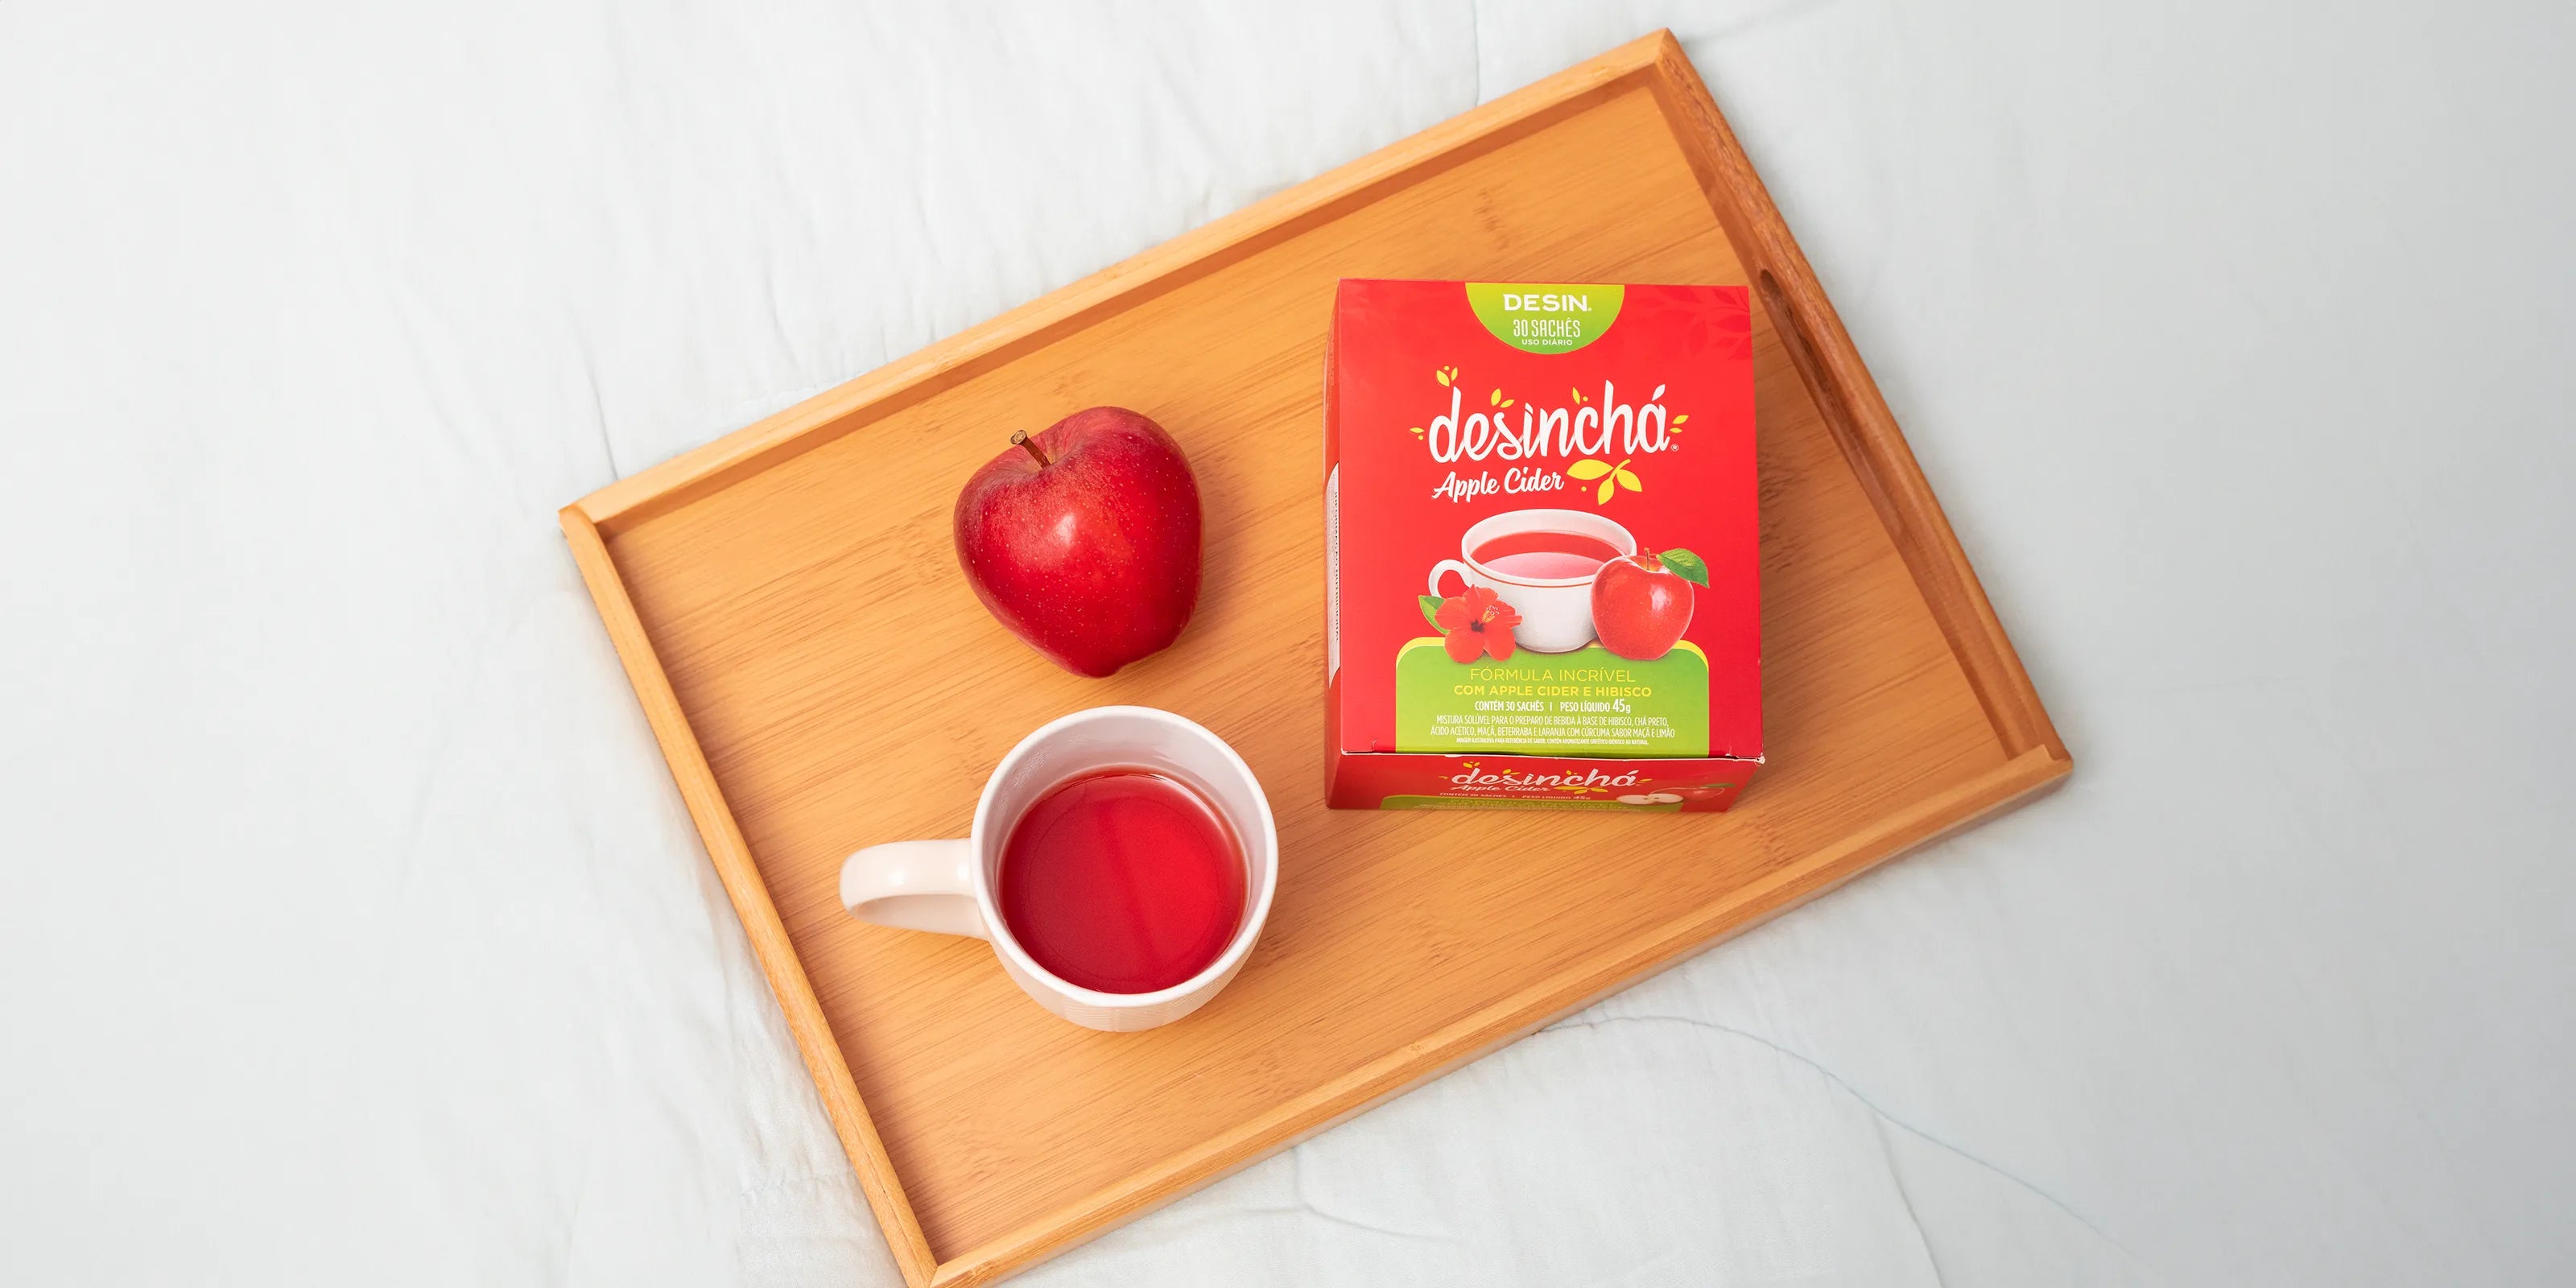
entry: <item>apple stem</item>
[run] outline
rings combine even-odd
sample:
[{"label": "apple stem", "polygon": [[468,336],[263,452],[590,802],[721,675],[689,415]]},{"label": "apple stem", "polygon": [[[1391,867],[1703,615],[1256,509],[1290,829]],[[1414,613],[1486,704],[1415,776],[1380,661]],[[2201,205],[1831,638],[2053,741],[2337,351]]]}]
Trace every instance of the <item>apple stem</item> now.
[{"label": "apple stem", "polygon": [[1016,431],[1011,435],[1010,442],[1025,449],[1036,461],[1041,468],[1049,466],[1052,462],[1026,431]]}]

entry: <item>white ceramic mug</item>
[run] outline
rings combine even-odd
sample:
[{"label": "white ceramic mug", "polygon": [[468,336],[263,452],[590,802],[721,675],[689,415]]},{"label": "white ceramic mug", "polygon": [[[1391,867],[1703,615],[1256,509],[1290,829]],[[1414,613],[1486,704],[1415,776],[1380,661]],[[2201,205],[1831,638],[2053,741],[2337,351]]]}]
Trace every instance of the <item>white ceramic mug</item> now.
[{"label": "white ceramic mug", "polygon": [[[1277,840],[1273,816],[1258,780],[1232,747],[1198,724],[1166,711],[1138,706],[1106,706],[1068,714],[1030,733],[1001,760],[982,790],[968,838],[880,843],[845,859],[840,880],[841,900],[851,915],[871,923],[987,939],[1011,979],[1041,1005],[1076,1024],[1103,1031],[1137,1031],[1172,1022],[1201,1007],[1230,981],[1248,957],[1271,907],[1276,886]],[[1197,790],[1222,813],[1240,843],[1247,868],[1244,918],[1215,962],[1184,983],[1151,993],[1125,994],[1096,991],[1066,982],[1041,967],[1015,939],[1000,913],[995,887],[999,864],[1013,824],[1049,789],[1088,772],[1134,767],[1170,775]]]},{"label": "white ceramic mug", "polygon": [[1468,527],[1462,537],[1460,559],[1442,559],[1429,573],[1429,594],[1446,598],[1440,582],[1445,572],[1457,572],[1467,584],[1491,589],[1521,617],[1520,625],[1514,631],[1515,645],[1539,653],[1571,652],[1590,642],[1596,636],[1590,607],[1594,575],[1564,579],[1536,579],[1500,573],[1474,560],[1474,551],[1497,537],[1532,531],[1567,532],[1599,538],[1625,556],[1637,553],[1636,539],[1621,524],[1593,512],[1563,509],[1526,509],[1496,513]]}]

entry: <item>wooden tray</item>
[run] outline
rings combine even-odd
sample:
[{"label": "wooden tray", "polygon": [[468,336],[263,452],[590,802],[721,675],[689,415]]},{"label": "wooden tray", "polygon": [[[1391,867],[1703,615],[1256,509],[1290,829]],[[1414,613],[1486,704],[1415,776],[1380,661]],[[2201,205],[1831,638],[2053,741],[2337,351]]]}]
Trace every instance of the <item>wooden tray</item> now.
[{"label": "wooden tray", "polygon": [[[902,1270],[913,1285],[978,1283],[1028,1265],[1522,1034],[1898,853],[2057,781],[2071,765],[1885,405],[1752,169],[1675,41],[1658,33],[1500,99],[579,501],[561,515],[574,554]],[[1320,393],[1331,295],[1339,276],[1753,284],[1770,766],[1730,815],[1331,812],[1322,808]],[[1121,701],[1160,705],[1197,719],[1238,746],[1273,796],[1284,857],[1275,908],[1257,953],[1225,994],[1189,1020],[1142,1035],[1105,1035],[1064,1024],[1016,992],[983,944],[856,924],[837,905],[836,866],[858,845],[964,833],[983,776],[1022,733],[1070,709]],[[1061,673],[992,623],[960,580],[948,532],[954,490],[1007,436],[1097,402],[1135,406],[1171,429],[1191,454],[1209,514],[1204,602],[1178,646],[1107,681]]]}]

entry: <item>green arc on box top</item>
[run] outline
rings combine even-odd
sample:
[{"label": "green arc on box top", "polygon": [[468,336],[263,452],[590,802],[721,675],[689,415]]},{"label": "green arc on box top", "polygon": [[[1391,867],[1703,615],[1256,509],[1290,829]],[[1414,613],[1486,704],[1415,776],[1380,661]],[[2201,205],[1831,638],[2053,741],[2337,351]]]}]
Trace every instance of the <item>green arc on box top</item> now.
[{"label": "green arc on box top", "polygon": [[1625,286],[1601,284],[1501,283],[1467,282],[1464,287],[1473,313],[1493,336],[1528,353],[1549,354],[1572,352],[1598,339],[1616,320],[1624,300]]}]

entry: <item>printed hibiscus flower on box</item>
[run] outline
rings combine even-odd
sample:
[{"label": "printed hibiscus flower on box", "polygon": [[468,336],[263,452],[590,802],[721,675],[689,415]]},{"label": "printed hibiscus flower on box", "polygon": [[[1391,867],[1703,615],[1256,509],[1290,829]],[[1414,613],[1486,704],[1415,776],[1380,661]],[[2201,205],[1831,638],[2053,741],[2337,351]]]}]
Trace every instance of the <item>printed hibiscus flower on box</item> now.
[{"label": "printed hibiscus flower on box", "polygon": [[1444,599],[1429,595],[1420,597],[1424,615],[1443,635],[1446,652],[1452,660],[1465,664],[1487,654],[1499,662],[1511,659],[1514,649],[1514,629],[1520,625],[1521,617],[1490,588],[1470,585],[1460,595]]}]

